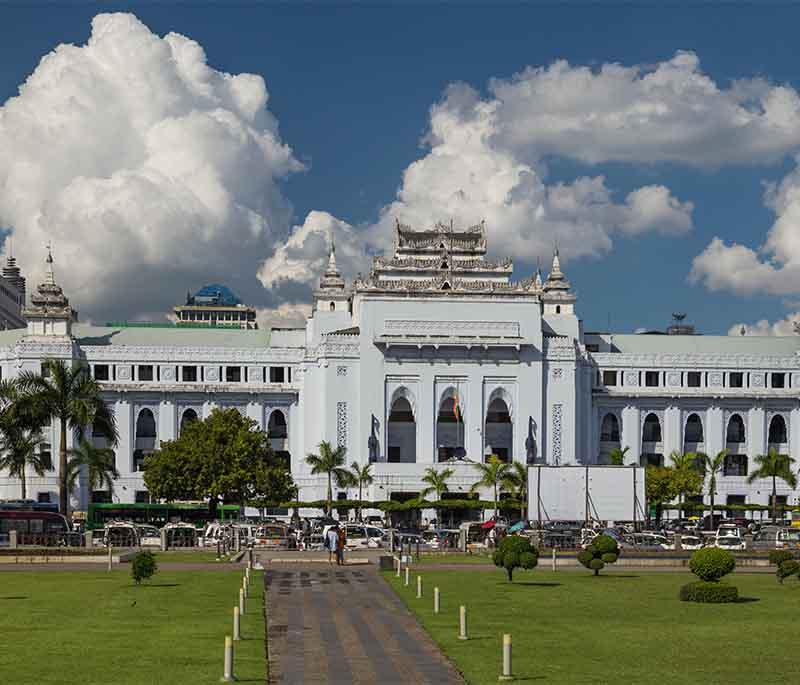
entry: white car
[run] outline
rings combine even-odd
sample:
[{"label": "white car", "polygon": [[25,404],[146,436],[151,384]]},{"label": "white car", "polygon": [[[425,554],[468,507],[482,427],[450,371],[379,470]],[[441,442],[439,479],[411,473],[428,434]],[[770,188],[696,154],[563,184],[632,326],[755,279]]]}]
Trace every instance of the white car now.
[{"label": "white car", "polygon": [[723,549],[731,551],[742,551],[746,550],[746,543],[741,537],[729,536],[723,536],[717,538],[714,546]]}]

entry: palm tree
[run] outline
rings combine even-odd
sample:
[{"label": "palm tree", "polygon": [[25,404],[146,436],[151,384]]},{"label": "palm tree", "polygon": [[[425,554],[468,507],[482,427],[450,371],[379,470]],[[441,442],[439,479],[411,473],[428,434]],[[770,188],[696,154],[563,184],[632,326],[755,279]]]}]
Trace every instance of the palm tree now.
[{"label": "palm tree", "polygon": [[680,453],[674,450],[670,455],[671,467],[675,477],[675,485],[678,493],[679,511],[679,518],[683,516],[683,509],[684,499],[687,494],[694,494],[702,489],[702,478],[700,474],[700,460],[697,453]]},{"label": "palm tree", "polygon": [[471,493],[477,491],[481,487],[492,487],[494,492],[495,518],[498,514],[499,489],[502,489],[509,467],[507,463],[501,461],[497,455],[490,455],[486,463],[475,463],[474,465],[480,474],[480,478],[470,489]]},{"label": "palm tree", "polygon": [[758,467],[755,471],[751,472],[747,479],[748,484],[760,478],[772,478],[772,517],[774,521],[777,517],[777,478],[782,480],[794,490],[797,486],[797,479],[790,466],[796,461],[791,456],[779,454],[774,448],[770,448],[767,454],[755,456],[755,461]]},{"label": "palm tree", "polygon": [[510,466],[503,480],[503,487],[508,491],[512,492],[515,497],[520,503],[520,518],[524,520],[525,518],[527,500],[528,470],[526,465],[515,461]]},{"label": "palm tree", "polygon": [[713,457],[701,452],[696,453],[697,457],[702,460],[705,472],[709,479],[710,514],[709,523],[709,530],[713,529],[714,521],[715,493],[717,473],[723,468],[725,460],[729,453],[729,449],[723,449]]},{"label": "palm tree", "polygon": [[27,499],[26,476],[26,469],[29,465],[38,476],[43,476],[52,466],[49,454],[39,451],[44,439],[38,432],[24,429],[18,424],[14,426],[7,426],[3,428],[0,437],[0,470],[6,469],[12,477],[20,478],[21,500]]},{"label": "palm tree", "polygon": [[69,474],[68,478],[72,486],[82,466],[87,468],[89,491],[102,490],[106,485],[110,495],[113,495],[114,481],[120,476],[115,464],[115,454],[112,448],[98,448],[85,438],[81,438],[78,448],[69,450],[70,457],[67,468]]},{"label": "palm tree", "polygon": [[630,448],[627,446],[621,449],[619,448],[613,448],[609,454],[610,464],[613,465],[624,465],[625,458]]},{"label": "palm tree", "polygon": [[18,379],[19,387],[33,405],[33,413],[38,416],[46,416],[59,422],[60,434],[59,457],[59,499],[61,513],[67,516],[69,503],[68,469],[67,428],[77,433],[80,439],[87,427],[95,425],[100,427],[112,445],[116,445],[118,440],[115,415],[102,398],[100,385],[90,375],[87,367],[81,365],[69,366],[62,360],[47,359],[42,363],[42,374],[23,372]]},{"label": "palm tree", "polygon": [[358,499],[359,503],[358,514],[358,520],[362,521],[362,510],[361,506],[362,496],[362,486],[368,486],[375,480],[371,472],[371,464],[360,466],[355,460],[351,465],[351,472],[350,481],[353,485],[358,487]]},{"label": "palm tree", "polygon": [[427,467],[421,480],[428,485],[422,491],[419,496],[423,499],[431,493],[436,493],[437,500],[441,500],[442,493],[448,492],[449,488],[446,482],[454,475],[454,469],[450,468],[445,468],[440,471],[438,471],[432,467]]},{"label": "palm tree", "polygon": [[344,466],[345,462],[346,450],[344,446],[333,447],[329,441],[321,441],[318,447],[318,454],[311,453],[306,456],[306,463],[311,467],[311,473],[315,475],[326,473],[328,478],[327,503],[327,515],[331,516],[332,506],[332,484],[335,477],[338,487],[346,487],[351,481],[351,474]]}]

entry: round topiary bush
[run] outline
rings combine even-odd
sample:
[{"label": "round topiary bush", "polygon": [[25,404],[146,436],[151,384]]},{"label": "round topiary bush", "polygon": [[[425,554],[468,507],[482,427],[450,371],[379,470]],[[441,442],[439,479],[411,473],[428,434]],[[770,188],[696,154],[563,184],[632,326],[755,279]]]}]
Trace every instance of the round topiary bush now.
[{"label": "round topiary bush", "polygon": [[593,539],[589,546],[578,554],[577,558],[580,563],[587,568],[594,571],[594,575],[599,575],[599,571],[607,564],[615,563],[619,556],[619,548],[615,539],[607,535],[599,535]]},{"label": "round topiary bush", "polygon": [[800,575],[800,562],[793,559],[786,559],[779,564],[776,573],[778,581],[782,584],[785,578],[795,575]]},{"label": "round topiary bush", "polygon": [[498,567],[505,568],[509,582],[513,581],[513,572],[515,568],[531,569],[535,568],[538,562],[538,551],[527,538],[514,535],[509,535],[502,539],[493,555],[493,562]]},{"label": "round topiary bush", "polygon": [[769,551],[769,564],[771,565],[780,566],[781,563],[785,561],[791,560],[795,557],[791,551],[782,549],[777,549]]},{"label": "round topiary bush", "polygon": [[738,589],[734,586],[725,583],[702,581],[703,580],[689,583],[682,586],[679,594],[680,600],[704,603],[728,603],[737,601],[738,597]]},{"label": "round topiary bush", "polygon": [[157,564],[154,555],[149,551],[140,551],[134,557],[132,562],[131,573],[134,581],[138,586],[143,580],[147,580],[153,576],[157,570]]},{"label": "round topiary bush", "polygon": [[692,572],[704,581],[711,582],[716,582],[734,570],[736,562],[734,556],[729,552],[720,548],[709,547],[694,552],[690,559],[689,566]]}]

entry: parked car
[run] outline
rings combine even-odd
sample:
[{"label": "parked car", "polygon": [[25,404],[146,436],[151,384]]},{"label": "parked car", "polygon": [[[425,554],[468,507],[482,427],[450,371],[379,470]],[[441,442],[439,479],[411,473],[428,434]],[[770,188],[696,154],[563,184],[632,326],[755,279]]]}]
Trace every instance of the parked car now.
[{"label": "parked car", "polygon": [[346,524],[345,527],[347,541],[346,544],[346,549],[357,549],[378,548],[382,547],[383,530],[375,527],[358,524]]},{"label": "parked car", "polygon": [[161,534],[159,529],[154,526],[148,525],[137,524],[136,527],[139,539],[139,545],[145,547],[160,547],[161,541]]},{"label": "parked car", "polygon": [[[697,550],[702,548],[706,545],[704,540],[701,536],[680,534],[681,549],[686,550]],[[673,550],[676,549],[674,537],[670,542],[667,549]]]},{"label": "parked car", "polygon": [[746,544],[743,538],[739,538],[734,536],[724,536],[717,538],[714,546],[731,551],[742,551],[746,550]]},{"label": "parked car", "polygon": [[753,536],[753,549],[800,549],[800,529],[769,526],[761,529]]}]

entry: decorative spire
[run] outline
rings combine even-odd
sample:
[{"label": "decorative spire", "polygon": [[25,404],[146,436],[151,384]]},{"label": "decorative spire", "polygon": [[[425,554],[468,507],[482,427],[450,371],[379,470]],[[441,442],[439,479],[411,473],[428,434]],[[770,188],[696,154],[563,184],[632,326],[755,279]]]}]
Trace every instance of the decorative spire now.
[{"label": "decorative spire", "polygon": [[320,289],[334,289],[343,290],[345,286],[344,280],[338,270],[335,255],[335,246],[333,236],[331,234],[331,243],[328,264],[325,272],[321,278],[319,285]]},{"label": "decorative spire", "polygon": [[571,285],[565,276],[561,269],[558,246],[555,246],[554,253],[550,273],[543,287],[545,291],[554,291],[552,290],[568,291],[571,289]]},{"label": "decorative spire", "polygon": [[542,278],[540,269],[537,265],[537,268],[535,274],[534,284],[537,288],[542,286]]},{"label": "decorative spire", "polygon": [[335,243],[333,235],[331,235],[331,241],[329,255],[329,259],[327,273],[333,274],[338,273],[335,254]]},{"label": "decorative spire", "polygon": [[46,261],[47,265],[47,269],[46,284],[54,286],[56,285],[54,274],[53,266],[54,260],[53,260],[51,243],[49,241],[47,245],[48,255]]},{"label": "decorative spire", "polygon": [[550,279],[557,278],[563,278],[563,274],[561,270],[560,263],[558,246],[556,245],[554,249],[554,253],[553,258],[550,276]]}]

